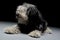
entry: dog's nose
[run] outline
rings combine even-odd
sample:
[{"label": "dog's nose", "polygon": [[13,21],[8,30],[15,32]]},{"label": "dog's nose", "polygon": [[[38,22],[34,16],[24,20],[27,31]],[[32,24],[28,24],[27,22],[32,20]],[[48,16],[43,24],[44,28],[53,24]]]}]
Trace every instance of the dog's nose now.
[{"label": "dog's nose", "polygon": [[16,16],[19,16],[19,14],[16,14]]},{"label": "dog's nose", "polygon": [[19,18],[22,18],[21,15],[17,14],[15,15]]},{"label": "dog's nose", "polygon": [[19,14],[16,14],[16,17],[19,17]]}]

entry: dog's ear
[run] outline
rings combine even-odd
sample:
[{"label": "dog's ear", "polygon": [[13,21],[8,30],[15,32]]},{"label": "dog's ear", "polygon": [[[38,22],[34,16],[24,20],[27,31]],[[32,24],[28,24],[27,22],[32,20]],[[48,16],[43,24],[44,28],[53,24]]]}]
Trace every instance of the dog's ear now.
[{"label": "dog's ear", "polygon": [[34,15],[39,17],[42,18],[42,16],[40,12],[37,8],[38,7],[29,7],[27,11],[27,14],[31,16],[33,16]]},{"label": "dog's ear", "polygon": [[35,8],[31,7],[29,7],[27,11],[27,14],[30,15],[35,15],[37,13]]}]

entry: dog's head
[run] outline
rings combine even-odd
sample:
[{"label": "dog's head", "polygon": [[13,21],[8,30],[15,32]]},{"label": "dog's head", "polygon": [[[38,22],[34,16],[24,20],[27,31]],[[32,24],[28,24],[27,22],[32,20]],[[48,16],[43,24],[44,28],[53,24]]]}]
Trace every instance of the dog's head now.
[{"label": "dog's head", "polygon": [[18,19],[18,23],[20,23],[25,24],[29,22],[29,20],[33,20],[33,21],[37,19],[39,14],[38,15],[38,10],[35,5],[30,4],[26,3],[24,3],[24,4],[17,7],[16,14],[16,18]]},{"label": "dog's head", "polygon": [[21,23],[26,24],[26,22],[28,19],[28,17],[26,13],[27,13],[27,8],[21,5],[17,7],[16,13],[16,17],[18,21],[18,23]]}]

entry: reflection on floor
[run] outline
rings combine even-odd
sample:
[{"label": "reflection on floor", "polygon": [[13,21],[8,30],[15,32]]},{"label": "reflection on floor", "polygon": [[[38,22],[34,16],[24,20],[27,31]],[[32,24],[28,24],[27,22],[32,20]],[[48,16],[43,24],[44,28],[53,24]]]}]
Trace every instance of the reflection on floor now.
[{"label": "reflection on floor", "polygon": [[0,40],[60,40],[60,29],[59,28],[55,28],[51,27],[52,31],[53,29],[53,34],[46,34],[42,36],[39,38],[34,38],[27,36],[29,35],[21,34],[15,34],[13,35],[5,34],[3,29],[6,27],[11,26],[16,24],[17,23],[7,22],[0,22]]}]

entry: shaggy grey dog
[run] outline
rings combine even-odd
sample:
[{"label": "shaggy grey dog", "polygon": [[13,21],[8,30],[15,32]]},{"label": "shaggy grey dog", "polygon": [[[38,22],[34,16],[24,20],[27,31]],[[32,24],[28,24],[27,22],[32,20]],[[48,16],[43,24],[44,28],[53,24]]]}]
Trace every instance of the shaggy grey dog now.
[{"label": "shaggy grey dog", "polygon": [[41,13],[40,12],[35,5],[27,3],[23,3],[23,4],[18,6],[16,12],[16,19],[18,20],[17,25],[12,25],[14,26],[5,28],[5,33],[10,34],[14,34],[23,33],[27,34],[32,37],[36,37],[36,38],[41,36],[43,32],[44,34],[46,32],[51,33],[51,30],[47,27],[47,23],[42,17]]}]

